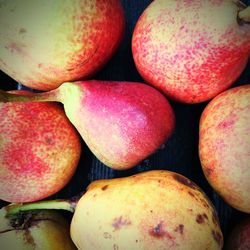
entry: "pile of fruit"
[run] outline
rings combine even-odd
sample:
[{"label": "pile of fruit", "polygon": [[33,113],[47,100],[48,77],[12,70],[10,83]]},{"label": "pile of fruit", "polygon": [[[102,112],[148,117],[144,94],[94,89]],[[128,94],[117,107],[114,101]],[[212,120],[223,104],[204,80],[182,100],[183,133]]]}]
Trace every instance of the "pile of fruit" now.
[{"label": "pile of fruit", "polygon": [[[2,81],[0,93],[0,199],[2,204],[0,211],[0,248],[4,250],[35,249],[75,249],[100,250],[104,249],[123,250],[145,249],[150,250],[177,249],[181,250],[250,249],[250,141],[250,82],[244,82],[237,86],[233,86],[248,67],[250,52],[250,7],[246,1],[232,0],[160,0],[148,1],[133,25],[130,19],[135,13],[127,12],[132,1],[108,0],[34,1],[0,0],[0,70],[19,84],[22,89],[7,91]],[[201,178],[207,181],[207,189],[189,175],[163,161],[159,165],[149,166],[151,158],[157,154],[164,154],[163,159],[169,157],[178,159],[184,164],[180,148],[171,148],[170,143],[179,128],[189,134],[185,122],[178,117],[178,108],[192,107],[202,107],[197,135],[197,149],[189,148],[190,157],[198,157]],[[208,188],[232,209],[241,213],[243,219],[227,237],[223,233],[217,207],[211,199]],[[93,178],[79,174],[80,168],[85,168],[89,155],[110,175]],[[112,63],[118,79],[101,77],[100,72],[105,72]],[[114,60],[119,53],[124,70],[119,69]],[[70,196],[62,193],[69,185],[81,187],[70,191]],[[123,61],[126,52],[131,52],[131,61]],[[139,76],[127,81],[130,73]],[[186,144],[176,143],[180,147],[186,148]],[[127,27],[133,28],[129,35]],[[72,213],[63,213],[61,209]],[[86,178],[89,185],[85,187]]]}]

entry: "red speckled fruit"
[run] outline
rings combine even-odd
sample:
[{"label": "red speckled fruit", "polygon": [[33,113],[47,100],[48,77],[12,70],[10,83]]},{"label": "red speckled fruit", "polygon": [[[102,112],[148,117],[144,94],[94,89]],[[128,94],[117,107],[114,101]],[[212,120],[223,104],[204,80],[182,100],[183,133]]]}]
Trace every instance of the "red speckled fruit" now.
[{"label": "red speckled fruit", "polygon": [[206,177],[212,186],[231,206],[244,212],[250,213],[250,135],[250,84],[230,89],[220,94],[209,103],[202,114],[200,122],[200,130],[199,151],[202,167]]},{"label": "red speckled fruit", "polygon": [[133,34],[132,47],[134,60],[138,70],[142,76],[146,81],[159,89],[169,97],[177,101],[187,103],[199,103],[210,99],[226,89],[234,82],[244,69],[249,57],[250,51],[250,25],[241,21],[238,24],[237,15],[238,11],[243,7],[238,5],[232,0],[184,0],[180,1],[168,0],[154,0],[142,14],[137,23]]},{"label": "red speckled fruit", "polygon": [[225,250],[249,250],[250,248],[250,217],[248,217],[246,218],[238,224],[237,224],[233,230],[229,235],[226,241],[225,248]]},{"label": "red speckled fruit", "polygon": [[89,249],[94,250],[107,249],[155,250],[218,250],[222,248],[223,244],[223,237],[215,209],[205,194],[198,186],[188,179],[183,176],[173,172],[156,170],[144,172],[133,176],[122,178],[96,181],[90,184],[86,192],[81,198],[77,204],[76,209],[71,224],[71,237],[78,249]]},{"label": "red speckled fruit", "polygon": [[1,1],[0,8],[0,69],[16,80],[31,88],[43,90],[49,90],[58,87],[62,82],[75,80],[88,77],[93,74],[98,70],[108,61],[115,51],[121,40],[124,28],[124,15],[122,7],[119,0],[56,0],[52,1],[48,0],[42,1],[24,0],[22,1],[16,0],[10,1]]},{"label": "red speckled fruit", "polygon": [[101,81],[93,80],[89,81],[70,82],[65,83],[55,90],[27,97],[7,94],[4,91],[0,92],[0,101],[29,101],[32,99],[38,101],[59,101],[64,104],[65,112],[72,123],[77,129],[86,143],[97,158],[109,167],[120,170],[127,169],[135,166],[157,150],[171,135],[175,126],[175,118],[173,110],[167,99],[158,91],[148,85],[136,82]]},{"label": "red speckled fruit", "polygon": [[81,149],[79,137],[76,131],[67,118],[62,108],[58,104],[54,103],[0,103],[0,195],[0,199],[11,202],[26,202],[39,200],[47,197],[55,193],[64,187],[71,178],[75,171],[79,160]]}]

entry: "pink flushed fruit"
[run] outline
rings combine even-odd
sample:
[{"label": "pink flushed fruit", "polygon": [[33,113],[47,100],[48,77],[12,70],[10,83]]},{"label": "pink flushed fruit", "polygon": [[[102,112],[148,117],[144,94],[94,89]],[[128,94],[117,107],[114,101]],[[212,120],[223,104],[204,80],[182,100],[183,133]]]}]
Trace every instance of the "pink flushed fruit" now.
[{"label": "pink flushed fruit", "polygon": [[31,99],[35,101],[61,101],[64,105],[65,111],[70,120],[75,126],[90,149],[96,156],[101,161],[108,166],[120,170],[131,168],[157,150],[170,136],[174,129],[175,123],[175,119],[173,110],[166,98],[158,91],[151,87],[141,83],[134,82],[94,81],[81,81],[73,83],[64,83],[58,89],[48,92],[31,96],[27,98],[21,96],[11,95],[1,92],[0,101],[30,101]]},{"label": "pink flushed fruit", "polygon": [[168,0],[154,0],[142,14],[137,23],[133,34],[132,45],[133,57],[138,70],[144,79],[150,84],[158,88],[169,97],[177,101],[187,103],[199,103],[210,99],[229,87],[237,78],[244,69],[249,57],[250,51],[250,26],[247,22],[250,16],[249,9],[244,9],[243,4],[233,0],[184,0],[180,1]]},{"label": "pink flushed fruit", "polygon": [[222,197],[228,203],[235,208],[245,212],[250,213],[250,138],[250,84],[230,89],[220,94],[209,103],[203,112],[200,120],[199,145],[199,154],[203,170],[209,182],[212,186]]},{"label": "pink flushed fruit", "polygon": [[229,235],[226,241],[225,248],[225,250],[249,250],[250,248],[250,217],[248,217],[246,218],[238,224],[235,227]]},{"label": "pink flushed fruit", "polygon": [[1,1],[0,10],[0,69],[16,80],[31,88],[43,90],[47,90],[54,89],[64,82],[76,80],[88,77],[93,74],[103,66],[111,57],[120,43],[123,34],[124,26],[124,15],[120,0],[74,0],[72,1],[60,0],[49,1],[51,0],[40,1],[24,0],[25,1],[14,0],[12,1]]},{"label": "pink flushed fruit", "polygon": [[[68,120],[62,108],[57,103],[0,103],[0,195],[0,199],[11,202],[25,202],[39,200],[47,197],[55,193],[64,187],[71,178],[74,173],[77,166],[80,155],[81,149],[79,136],[75,129]],[[23,94],[27,92],[20,92]]]}]

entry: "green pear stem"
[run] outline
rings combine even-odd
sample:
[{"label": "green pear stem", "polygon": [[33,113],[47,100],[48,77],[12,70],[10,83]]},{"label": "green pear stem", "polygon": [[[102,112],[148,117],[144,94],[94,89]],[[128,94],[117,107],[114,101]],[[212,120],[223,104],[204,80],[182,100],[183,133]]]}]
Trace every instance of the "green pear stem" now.
[{"label": "green pear stem", "polygon": [[245,22],[246,23],[250,23],[250,6],[249,6],[244,9],[240,11],[239,11],[238,15],[239,19]]},{"label": "green pear stem", "polygon": [[79,200],[73,199],[66,200],[60,199],[56,199],[58,200],[49,200],[31,203],[13,203],[5,207],[6,212],[6,216],[12,216],[22,212],[30,211],[35,210],[48,209],[65,210],[74,213],[76,205],[78,201]]},{"label": "green pear stem", "polygon": [[60,97],[59,92],[60,94],[59,88],[51,91],[40,93],[38,93],[31,95],[20,94],[10,93],[0,90],[0,102],[5,102],[3,103],[10,102],[43,102],[47,101],[52,102],[60,102]]}]

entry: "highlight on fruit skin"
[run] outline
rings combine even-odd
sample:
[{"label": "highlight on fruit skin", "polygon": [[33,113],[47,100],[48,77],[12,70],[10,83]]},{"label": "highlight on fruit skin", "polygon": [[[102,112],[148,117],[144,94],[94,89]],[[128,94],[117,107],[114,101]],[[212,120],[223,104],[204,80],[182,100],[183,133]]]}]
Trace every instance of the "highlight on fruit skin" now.
[{"label": "highlight on fruit skin", "polygon": [[221,1],[205,0],[182,1],[166,0],[155,0],[146,8],[138,20],[133,33],[132,42],[132,49],[134,61],[139,72],[148,84],[152,85],[157,88],[168,97],[176,101],[184,103],[200,103],[211,99],[231,86],[244,70],[249,59],[250,51],[250,24],[247,19],[250,18],[250,5],[247,9],[240,1],[219,0]]},{"label": "highlight on fruit skin", "polygon": [[[28,202],[43,199],[59,191],[68,183],[75,172],[78,164],[81,152],[81,147],[79,135],[66,116],[62,108],[56,103],[44,103],[31,102],[27,103],[0,103],[0,195],[0,199],[10,202]],[[26,91],[14,91],[15,94],[26,95],[30,96],[33,93]]]},{"label": "highlight on fruit skin", "polygon": [[116,51],[122,39],[125,26],[124,12],[120,0],[56,0],[52,1],[48,0],[43,1],[23,0],[24,1],[14,0],[11,1],[3,0],[0,6],[0,69],[14,79],[24,85],[34,89],[45,90],[49,90],[57,88],[63,82],[89,78],[91,76],[103,67]]},{"label": "highlight on fruit skin", "polygon": [[200,120],[199,141],[199,154],[202,168],[207,179],[210,184],[219,195],[231,206],[243,212],[250,213],[250,197],[249,193],[250,187],[250,139],[249,135],[250,127],[250,84],[232,88],[222,93],[216,97],[208,104],[203,112]]},{"label": "highlight on fruit skin", "polygon": [[102,162],[106,165],[114,169],[121,170],[132,168],[157,150],[164,143],[169,139],[173,132],[175,127],[175,114],[168,100],[157,90],[145,84],[136,82],[91,80],[91,81],[68,82],[63,84],[57,89],[47,92],[36,94],[28,97],[24,96],[13,95],[4,92],[0,92],[0,102],[8,102],[51,101],[63,102],[66,114],[94,155]]},{"label": "highlight on fruit skin", "polygon": [[77,250],[70,237],[70,226],[68,221],[59,213],[52,210],[48,210],[32,211],[25,213],[20,213],[16,215],[12,216],[6,217],[6,211],[4,207],[0,211],[0,234],[1,250],[53,250],[57,249],[70,250]]},{"label": "highlight on fruit skin", "polygon": [[152,250],[177,249],[182,250],[221,249],[223,245],[223,237],[215,210],[213,206],[202,190],[190,180],[179,174],[173,172],[156,170],[145,172],[128,177],[106,180],[100,180],[92,182],[87,189],[86,193],[79,199],[71,224],[71,237],[78,249],[90,249],[94,250],[105,249],[137,249]]}]

